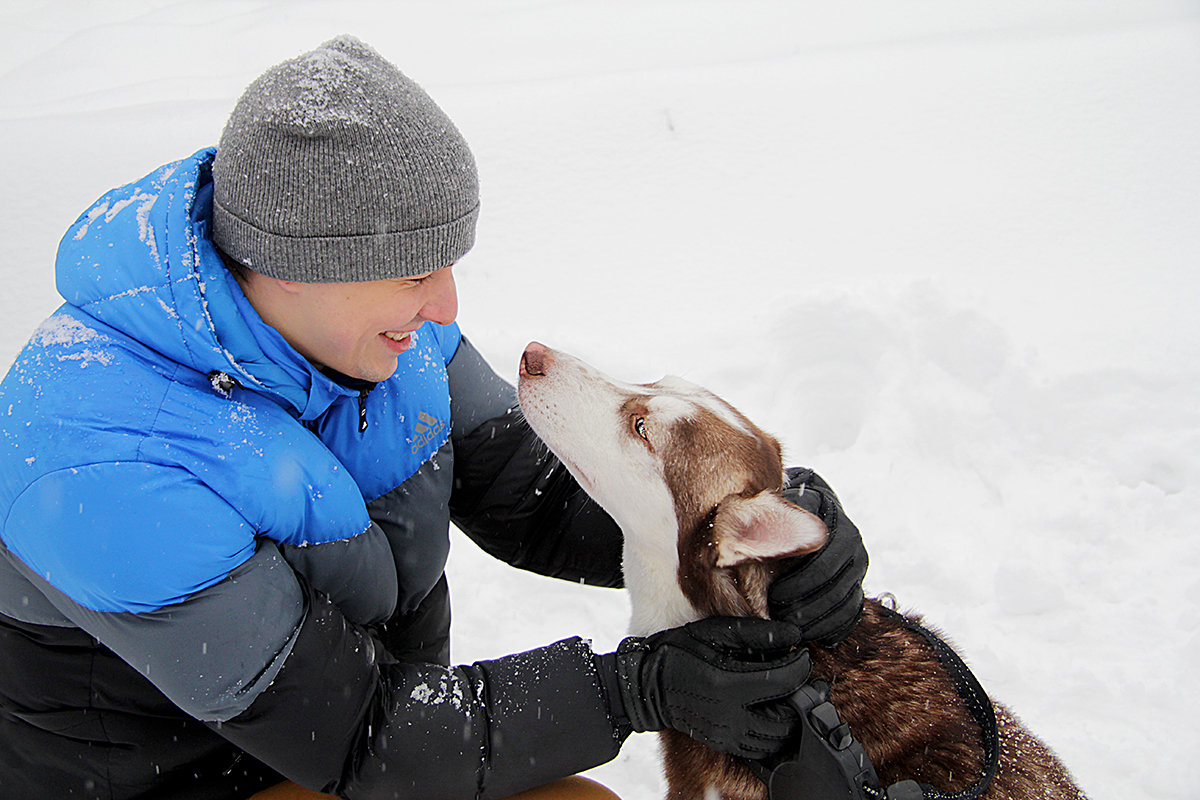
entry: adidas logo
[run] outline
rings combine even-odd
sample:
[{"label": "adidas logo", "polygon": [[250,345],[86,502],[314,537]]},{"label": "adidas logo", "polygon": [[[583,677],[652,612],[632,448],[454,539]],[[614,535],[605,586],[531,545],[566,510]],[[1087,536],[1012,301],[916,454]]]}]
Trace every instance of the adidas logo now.
[{"label": "adidas logo", "polygon": [[446,424],[433,416],[423,411],[418,411],[418,421],[415,427],[416,435],[412,445],[411,452],[416,453],[442,432]]}]

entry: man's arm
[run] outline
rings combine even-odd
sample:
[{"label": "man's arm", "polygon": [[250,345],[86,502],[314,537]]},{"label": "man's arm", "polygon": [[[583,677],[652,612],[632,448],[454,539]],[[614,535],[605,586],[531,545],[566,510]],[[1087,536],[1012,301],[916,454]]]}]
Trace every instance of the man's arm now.
[{"label": "man's arm", "polygon": [[346,624],[337,608],[320,595],[309,592],[306,614],[286,662],[270,685],[242,715],[213,726],[222,736],[302,785],[350,798],[389,797],[455,798],[503,796],[602,764],[616,755],[625,737],[612,723],[590,645],[576,638],[525,653],[459,667],[394,662],[362,628]]},{"label": "man's arm", "polygon": [[622,537],[619,527],[583,490],[548,448],[539,440],[521,416],[514,388],[497,376],[465,337],[449,367],[453,418],[454,470],[455,488],[449,504],[453,521],[488,553],[515,566],[544,575],[601,586],[622,587]]},{"label": "man's arm", "polygon": [[[450,798],[505,795],[604,763],[615,755],[624,737],[611,718],[591,647],[577,638],[525,654],[453,669],[431,664],[396,663],[366,628],[348,620],[339,607],[297,574],[269,541],[260,540],[252,555],[220,580],[176,602],[139,611],[100,611],[82,603],[130,590],[127,581],[104,585],[108,567],[88,571],[92,594],[76,600],[14,554],[6,554],[21,575],[67,619],[96,638],[154,684],[175,705],[278,772],[308,787],[350,797],[411,796]],[[130,543],[152,541],[140,535],[168,524],[195,529],[194,551],[163,555],[180,563],[206,554],[206,531],[245,523],[217,497],[197,494],[184,507],[204,505],[203,516],[176,514],[170,521],[145,517],[89,518],[89,523],[128,528]],[[137,553],[78,552],[51,575],[58,581],[62,569],[102,562],[117,567]],[[114,487],[112,502],[145,495],[137,486]],[[48,531],[69,523],[64,512],[40,519]]]}]

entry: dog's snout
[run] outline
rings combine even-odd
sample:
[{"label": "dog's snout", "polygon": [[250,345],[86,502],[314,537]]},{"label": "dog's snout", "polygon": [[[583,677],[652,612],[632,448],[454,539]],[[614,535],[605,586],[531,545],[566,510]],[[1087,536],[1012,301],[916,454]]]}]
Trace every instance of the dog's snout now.
[{"label": "dog's snout", "polygon": [[520,367],[520,374],[525,377],[537,377],[544,376],[551,360],[551,352],[549,348],[535,341],[528,344],[522,356]]}]

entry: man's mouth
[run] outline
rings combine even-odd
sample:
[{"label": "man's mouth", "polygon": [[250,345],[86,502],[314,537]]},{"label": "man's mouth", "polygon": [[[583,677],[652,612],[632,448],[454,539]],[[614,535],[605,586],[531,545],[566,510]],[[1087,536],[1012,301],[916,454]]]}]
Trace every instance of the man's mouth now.
[{"label": "man's mouth", "polygon": [[412,331],[385,331],[380,335],[389,341],[389,347],[398,352],[402,352],[408,349],[412,342]]}]

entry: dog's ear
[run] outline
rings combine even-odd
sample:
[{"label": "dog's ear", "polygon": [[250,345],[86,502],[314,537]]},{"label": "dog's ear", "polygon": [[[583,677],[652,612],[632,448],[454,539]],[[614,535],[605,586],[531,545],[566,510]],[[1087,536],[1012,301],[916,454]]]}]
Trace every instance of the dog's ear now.
[{"label": "dog's ear", "polygon": [[798,555],[819,549],[827,540],[827,530],[819,518],[807,511],[782,499],[779,495],[769,491],[764,491],[750,497],[732,495],[724,499],[718,506],[713,522],[714,541],[718,551],[717,567],[728,567],[747,561]]}]

